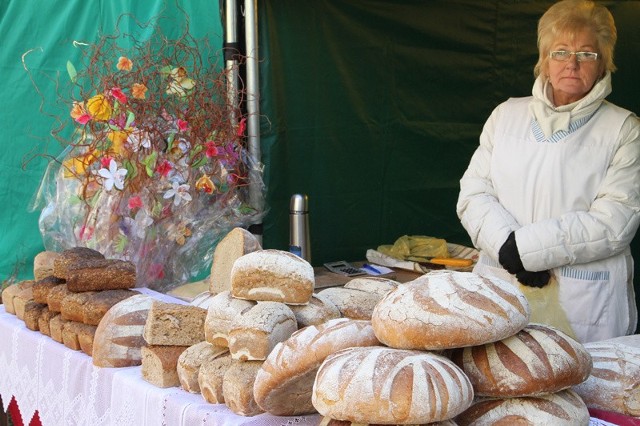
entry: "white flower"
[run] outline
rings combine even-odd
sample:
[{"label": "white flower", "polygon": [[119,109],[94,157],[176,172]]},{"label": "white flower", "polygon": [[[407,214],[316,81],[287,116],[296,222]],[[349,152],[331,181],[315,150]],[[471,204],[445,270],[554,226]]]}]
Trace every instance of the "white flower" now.
[{"label": "white flower", "polygon": [[151,147],[151,143],[148,132],[137,129],[128,136],[127,141],[130,146],[131,146],[133,151],[136,152],[142,147],[147,149]]},{"label": "white flower", "polygon": [[106,190],[109,191],[115,186],[117,190],[123,190],[124,186],[124,179],[127,173],[127,170],[123,168],[118,169],[118,165],[114,159],[111,159],[109,165],[109,169],[103,168],[98,171],[99,175],[104,178],[103,185]]},{"label": "white flower", "polygon": [[188,203],[192,198],[189,192],[191,186],[187,184],[180,184],[175,181],[172,184],[172,189],[170,189],[164,194],[163,198],[165,199],[174,198],[173,204],[176,206],[180,205],[183,200]]}]

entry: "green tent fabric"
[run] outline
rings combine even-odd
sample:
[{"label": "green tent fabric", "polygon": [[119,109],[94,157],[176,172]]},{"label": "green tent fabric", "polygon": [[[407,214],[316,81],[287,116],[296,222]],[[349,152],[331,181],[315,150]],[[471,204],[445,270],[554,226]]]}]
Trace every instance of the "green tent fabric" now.
[{"label": "green tent fabric", "polygon": [[80,52],[73,42],[86,43],[98,42],[100,35],[113,35],[117,28],[123,32],[131,32],[140,40],[148,39],[153,28],[145,24],[153,20],[170,39],[182,35],[188,20],[189,33],[197,40],[208,43],[212,48],[222,49],[222,25],[217,1],[194,0],[189,2],[112,0],[76,1],[0,0],[0,33],[2,37],[0,53],[0,75],[4,78],[0,90],[0,115],[2,119],[2,149],[0,153],[0,165],[2,169],[0,223],[0,282],[11,278],[26,279],[33,276],[33,257],[44,248],[38,226],[39,211],[29,212],[29,205],[38,187],[47,162],[39,156],[24,165],[24,161],[35,153],[48,153],[54,156],[61,151],[61,145],[49,134],[57,125],[56,118],[68,119],[70,111],[57,103],[57,81],[68,80],[66,62],[80,59]]}]

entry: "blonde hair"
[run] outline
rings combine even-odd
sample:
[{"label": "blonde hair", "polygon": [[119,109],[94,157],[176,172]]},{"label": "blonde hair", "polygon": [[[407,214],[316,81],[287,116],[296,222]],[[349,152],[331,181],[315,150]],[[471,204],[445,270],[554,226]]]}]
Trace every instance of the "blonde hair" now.
[{"label": "blonde hair", "polygon": [[554,42],[561,36],[575,37],[581,30],[588,29],[594,32],[597,42],[597,48],[603,68],[603,75],[605,70],[612,72],[616,70],[613,60],[614,49],[617,39],[617,31],[613,17],[607,8],[588,0],[562,0],[551,6],[540,19],[538,25],[538,41],[539,59],[534,68],[534,76],[538,76],[542,73],[546,74],[549,58],[549,53]]}]

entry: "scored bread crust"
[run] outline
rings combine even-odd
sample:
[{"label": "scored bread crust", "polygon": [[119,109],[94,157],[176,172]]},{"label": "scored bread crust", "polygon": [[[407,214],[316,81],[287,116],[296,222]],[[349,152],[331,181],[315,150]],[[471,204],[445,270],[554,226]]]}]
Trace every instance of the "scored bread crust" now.
[{"label": "scored bread crust", "polygon": [[559,391],[580,383],[588,378],[592,365],[591,357],[583,345],[557,329],[541,324],[530,324],[518,333],[500,341],[478,346],[458,349],[454,350],[451,358],[467,375],[473,384],[476,395],[495,397],[513,397],[530,396]]},{"label": "scored bread crust", "polygon": [[478,401],[455,419],[458,426],[483,425],[506,426],[523,425],[550,426],[565,426],[588,425],[590,421],[590,415],[587,407],[580,397],[569,388],[559,392],[527,397],[488,399]]},{"label": "scored bread crust", "polygon": [[232,297],[230,291],[223,291],[212,298],[209,303],[204,325],[205,340],[215,345],[228,347],[229,333],[231,325],[235,318],[241,315],[256,305],[256,302],[239,299]]},{"label": "scored bread crust", "polygon": [[472,386],[466,375],[455,364],[445,357],[430,352],[398,349],[376,346],[345,349],[327,357],[318,370],[314,383],[312,401],[314,406],[321,415],[357,423],[404,424],[418,424],[434,422],[450,419],[467,409],[473,402],[474,394]]},{"label": "scored bread crust", "polygon": [[480,345],[500,340],[516,333],[529,324],[530,310],[527,300],[520,290],[505,281],[468,272],[448,271],[438,271],[426,274],[410,282],[404,284],[386,295],[375,307],[372,317],[372,323],[378,339],[388,346],[405,349],[438,350]]},{"label": "scored bread crust", "polygon": [[297,331],[287,340],[277,345],[269,355],[258,372],[253,390],[256,401],[263,410],[275,415],[289,416],[316,412],[311,401],[313,383],[318,369],[327,356],[349,347],[379,345],[369,321],[338,318],[316,326],[310,326]]},{"label": "scored bread crust", "polygon": [[288,304],[304,304],[308,303],[314,291],[315,281],[313,267],[305,260],[291,253],[281,250],[267,249],[252,252],[240,257],[234,262],[231,272],[231,293],[234,297],[248,300],[281,302]]}]

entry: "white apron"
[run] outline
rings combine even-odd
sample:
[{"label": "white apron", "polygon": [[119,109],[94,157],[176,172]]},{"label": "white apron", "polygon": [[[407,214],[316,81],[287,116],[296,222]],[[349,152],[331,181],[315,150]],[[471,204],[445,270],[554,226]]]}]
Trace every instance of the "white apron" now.
[{"label": "white apron", "polygon": [[[567,132],[561,131],[546,139],[527,109],[531,98],[519,98],[507,101],[507,108],[496,126],[491,164],[491,176],[499,201],[522,226],[550,218],[556,218],[569,211],[587,211],[595,198],[613,157],[616,146],[610,142],[615,140],[629,112],[604,102],[594,114],[572,124]],[[637,322],[632,278],[633,272],[633,261],[628,248],[615,256],[585,264],[571,265],[555,268],[551,272],[559,283],[559,299],[576,337],[584,343],[633,333]],[[517,284],[516,278],[509,274],[493,259],[483,253],[473,272],[496,276]]]}]

